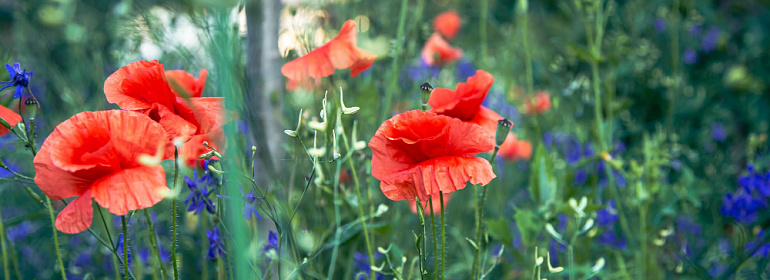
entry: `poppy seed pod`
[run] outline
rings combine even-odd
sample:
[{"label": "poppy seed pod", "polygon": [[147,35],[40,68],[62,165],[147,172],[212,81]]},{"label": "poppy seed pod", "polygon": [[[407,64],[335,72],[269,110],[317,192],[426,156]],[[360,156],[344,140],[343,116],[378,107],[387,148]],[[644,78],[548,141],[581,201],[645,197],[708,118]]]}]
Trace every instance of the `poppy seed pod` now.
[{"label": "poppy seed pod", "polygon": [[506,119],[503,119],[498,121],[495,138],[495,142],[498,147],[504,143],[508,134],[510,131],[512,124],[513,123]]},{"label": "poppy seed pod", "polygon": [[421,98],[423,106],[427,107],[428,102],[430,98],[431,92],[433,91],[433,87],[427,82],[420,86],[421,92],[422,93]]}]

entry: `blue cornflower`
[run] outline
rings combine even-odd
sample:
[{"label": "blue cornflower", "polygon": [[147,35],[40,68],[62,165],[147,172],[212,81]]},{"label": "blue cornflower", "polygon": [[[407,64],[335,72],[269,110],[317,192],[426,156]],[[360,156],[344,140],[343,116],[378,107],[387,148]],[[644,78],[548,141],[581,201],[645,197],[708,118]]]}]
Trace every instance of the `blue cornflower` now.
[{"label": "blue cornflower", "polygon": [[700,46],[701,50],[705,53],[709,53],[715,50],[719,39],[720,33],[720,29],[715,26],[711,26],[708,30],[703,36]]},{"label": "blue cornflower", "polygon": [[413,64],[407,67],[407,77],[413,81],[420,81],[420,82],[431,79],[435,79],[438,75],[440,71],[440,68],[432,66],[421,60],[420,60],[418,64]]},{"label": "blue cornflower", "polygon": [[665,31],[666,27],[666,23],[664,19],[660,18],[656,18],[654,22],[654,27],[656,31],[656,32],[661,33]]},{"label": "blue cornflower", "polygon": [[596,218],[597,225],[604,227],[612,225],[619,220],[618,214],[615,202],[614,200],[609,200],[608,206],[596,212],[597,215]]},{"label": "blue cornflower", "polygon": [[277,235],[274,231],[270,230],[268,236],[268,240],[267,245],[263,246],[262,249],[263,252],[266,252],[272,249],[273,250],[278,250],[278,239]]},{"label": "blue cornflower", "polygon": [[698,55],[696,51],[692,48],[688,48],[683,52],[682,57],[683,61],[687,64],[692,64],[696,63],[698,59]]},{"label": "blue cornflower", "polygon": [[727,135],[724,128],[723,124],[716,122],[718,123],[713,123],[711,129],[712,138],[716,141],[718,142],[722,142],[726,140]]},{"label": "blue cornflower", "polygon": [[197,170],[196,170],[192,179],[186,176],[185,177],[187,184],[187,186],[190,192],[185,200],[185,203],[188,207],[187,212],[193,212],[197,215],[205,208],[209,213],[214,214],[216,210],[216,207],[214,203],[209,197],[216,187],[215,179],[207,171],[204,176],[198,177],[197,174]]},{"label": "blue cornflower", "polygon": [[470,77],[475,75],[476,74],[476,70],[473,64],[468,60],[462,59],[464,60],[459,61],[457,65],[456,74],[457,80],[460,81],[464,81],[468,79]]},{"label": "blue cornflower", "polygon": [[747,174],[739,177],[738,181],[739,189],[733,193],[727,193],[723,199],[723,205],[720,209],[723,215],[734,218],[740,222],[749,223],[754,222],[757,217],[757,212],[766,210],[768,206],[767,198],[770,197],[770,171],[765,174],[756,171],[754,165],[747,165]]},{"label": "blue cornflower", "polygon": [[[357,271],[356,274],[363,274],[367,275],[367,276],[360,275],[356,280],[364,280],[368,279],[368,275],[370,275],[371,269],[369,262],[369,257],[367,253],[355,252],[354,255],[354,267]],[[384,276],[381,273],[377,272],[375,274],[375,279],[378,280],[383,279]],[[375,251],[374,256],[375,261],[381,257],[381,253]]]},{"label": "blue cornflower", "polygon": [[627,245],[625,238],[621,235],[616,234],[613,230],[607,230],[597,237],[597,242],[619,249],[625,249]]},{"label": "blue cornflower", "polygon": [[245,202],[243,210],[243,214],[246,220],[251,220],[252,215],[258,217],[256,218],[261,220],[261,217],[258,212],[256,208],[257,198],[253,190],[250,192],[244,195],[244,200]]},{"label": "blue cornflower", "polygon": [[30,221],[23,221],[17,225],[8,227],[6,232],[8,240],[13,243],[18,242],[28,237],[32,233],[36,231],[40,226]]},{"label": "blue cornflower", "polygon": [[22,95],[24,89],[28,87],[30,79],[34,72],[32,71],[26,73],[26,69],[22,70],[19,62],[15,62],[12,67],[9,63],[5,65],[12,81],[0,82],[0,84],[5,84],[0,90],[1,91],[9,87],[15,86],[16,88],[14,93],[13,98],[20,98]]},{"label": "blue cornflower", "polygon": [[214,226],[214,230],[206,230],[206,234],[208,239],[210,243],[208,252],[207,253],[207,258],[211,259],[215,259],[219,257],[225,257],[225,248],[223,239],[221,238],[218,226]]}]

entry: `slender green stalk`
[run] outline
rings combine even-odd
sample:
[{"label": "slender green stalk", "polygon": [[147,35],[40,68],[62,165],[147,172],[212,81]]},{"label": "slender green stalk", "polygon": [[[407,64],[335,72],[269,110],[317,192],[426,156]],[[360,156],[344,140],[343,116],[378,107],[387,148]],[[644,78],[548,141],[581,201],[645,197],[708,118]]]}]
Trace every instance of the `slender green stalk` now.
[{"label": "slender green stalk", "polygon": [[446,245],[445,216],[445,209],[444,205],[443,192],[440,190],[439,195],[441,205],[441,233],[442,231],[441,238],[441,280],[447,279],[445,277],[446,261]]},{"label": "slender green stalk", "polygon": [[574,280],[575,278],[574,254],[574,247],[572,243],[572,241],[568,246],[568,279],[570,280]]},{"label": "slender green stalk", "polygon": [[59,247],[58,234],[55,225],[55,217],[53,212],[53,208],[51,204],[50,198],[46,197],[46,202],[50,217],[51,221],[53,236],[54,244],[58,262],[60,268],[61,276],[62,274],[62,279],[67,280],[66,272]]},{"label": "slender green stalk", "polygon": [[123,243],[123,259],[124,275],[124,279],[127,280],[129,279],[129,273],[128,252],[128,246],[127,225],[125,217],[126,216],[121,216],[122,233]]},{"label": "slender green stalk", "polygon": [[647,211],[646,202],[642,202],[639,208],[640,214],[640,236],[639,234],[640,242],[641,254],[638,255],[639,261],[638,265],[639,269],[637,269],[638,273],[638,279],[647,279],[646,271],[647,267],[647,257],[648,253],[647,242]]},{"label": "slender green stalk", "polygon": [[340,204],[339,197],[339,178],[341,166],[341,162],[337,160],[336,169],[334,177],[334,188],[333,192],[334,198],[333,205],[334,203],[335,217],[335,230],[334,243],[331,260],[329,265],[329,269],[327,279],[333,279],[334,271],[338,254],[339,245],[339,241],[341,236],[341,222],[339,204]]},{"label": "slender green stalk", "polygon": [[152,247],[152,251],[156,258],[160,271],[160,275],[162,279],[166,279],[166,273],[160,254],[159,250],[159,245],[157,241],[154,225],[151,221],[150,215],[148,213],[147,209],[143,210],[148,225],[149,237]]},{"label": "slender green stalk", "polygon": [[18,258],[17,257],[15,252],[16,252],[12,243],[9,243],[9,248],[12,264],[13,269],[17,279],[21,280],[23,279],[19,270]]},{"label": "slender green stalk", "polygon": [[0,243],[2,250],[2,257],[4,277],[5,280],[10,280],[9,254],[7,249],[6,234],[4,225],[2,220],[2,216],[0,213],[0,239],[1,239]]},{"label": "slender green stalk", "polygon": [[[348,156],[348,161],[351,171],[358,200],[357,207],[358,205],[359,215],[361,218],[362,227],[366,245],[367,251],[369,257],[369,261],[370,267],[374,267],[375,265],[374,255],[373,251],[373,247],[369,237],[368,228],[364,212],[363,205],[363,197],[361,196],[359,180],[357,174],[357,172],[353,163],[352,156]],[[341,134],[346,148],[348,151],[352,148],[349,143],[348,139],[343,129]],[[370,269],[370,279],[375,279],[375,272]]]},{"label": "slender green stalk", "polygon": [[489,0],[481,0],[480,6],[481,14],[480,16],[479,31],[481,47],[481,56],[484,67],[488,67],[488,54],[487,56],[488,48],[488,41],[487,24],[488,20]]},{"label": "slender green stalk", "polygon": [[[425,263],[426,258],[425,251],[425,245],[426,232],[424,214],[424,208],[418,197],[415,197],[415,201],[421,226],[423,231],[421,237],[423,246],[420,249],[418,246],[419,261],[420,275],[420,279],[423,279],[424,275],[423,274]],[[374,277],[370,279],[375,279]]]},{"label": "slender green stalk", "polygon": [[391,69],[389,85],[385,95],[385,102],[383,108],[382,114],[380,119],[384,121],[386,119],[390,116],[393,96],[394,92],[396,92],[398,87],[399,60],[399,56],[401,55],[404,36],[406,16],[408,8],[408,0],[402,0],[396,39],[395,51],[393,55],[393,59]]},{"label": "slender green stalk", "polygon": [[[479,203],[477,200],[477,212],[478,212],[476,224],[476,230],[477,234],[475,242],[476,242],[476,250],[474,254],[474,259],[473,263],[472,276],[475,279],[479,279],[482,273],[481,271],[481,267],[479,263],[480,259],[481,242],[482,232],[482,223],[484,211],[483,211],[486,198],[487,187],[483,187],[482,195]],[[492,154],[489,160],[490,164],[494,162],[500,146],[495,146]]]},{"label": "slender green stalk", "polygon": [[674,133],[674,124],[676,103],[679,90],[681,77],[679,67],[680,63],[679,38],[679,4],[680,0],[673,0],[671,23],[671,47],[672,71],[672,75],[674,79],[673,89],[671,91],[667,125],[670,133]]},{"label": "slender green stalk", "polygon": [[430,210],[431,218],[432,230],[433,242],[434,266],[434,270],[433,274],[434,276],[434,280],[439,278],[438,277],[438,251],[437,244],[438,242],[436,228],[436,223],[435,223],[433,206],[432,197],[429,197],[428,201]]},{"label": "slender green stalk", "polygon": [[[535,98],[534,79],[531,48],[528,24],[528,10],[521,10],[519,17],[519,23],[522,40],[522,44],[525,55],[525,68],[527,88],[526,96],[528,96],[529,106],[534,107],[536,101]],[[536,136],[538,140],[542,137],[540,132],[540,128],[538,120],[538,114],[535,112],[530,112],[532,122],[536,133]]]},{"label": "slender green stalk", "polygon": [[[177,198],[173,196],[172,201],[172,235],[171,258],[172,262],[174,279],[176,280],[179,279],[177,257],[176,258],[177,240]],[[178,150],[175,146],[174,157],[174,177],[173,181],[172,192],[177,190],[177,183],[179,170],[178,161]]]}]

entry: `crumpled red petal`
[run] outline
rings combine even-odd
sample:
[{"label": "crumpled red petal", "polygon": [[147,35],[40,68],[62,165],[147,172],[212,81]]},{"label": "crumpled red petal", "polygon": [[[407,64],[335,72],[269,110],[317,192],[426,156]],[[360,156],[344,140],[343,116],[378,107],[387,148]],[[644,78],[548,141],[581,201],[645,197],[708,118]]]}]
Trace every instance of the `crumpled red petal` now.
[{"label": "crumpled red petal", "polygon": [[491,165],[486,159],[477,157],[443,157],[422,162],[404,171],[381,178],[380,186],[385,196],[392,200],[414,200],[416,196],[421,200],[427,200],[428,196],[436,195],[441,191],[445,193],[451,193],[464,188],[467,183],[485,185],[495,178]]},{"label": "crumpled red petal", "polygon": [[70,202],[58,215],[55,221],[55,228],[64,233],[71,234],[79,233],[89,228],[92,222],[93,213],[93,209],[91,201],[92,196],[91,194],[91,190],[87,190],[76,199]]},{"label": "crumpled red petal", "polygon": [[192,137],[197,132],[198,128],[196,123],[193,123],[179,115],[174,113],[171,109],[159,104],[153,104],[152,107],[144,112],[148,116],[163,127],[167,133],[170,140],[172,141],[177,138],[181,138],[182,141],[186,141]]},{"label": "crumpled red petal", "polygon": [[441,65],[455,61],[459,59],[463,56],[462,50],[450,46],[438,33],[434,33],[426,42],[422,50],[421,55],[422,60],[427,64],[431,66]]},{"label": "crumpled red petal", "polygon": [[92,188],[93,196],[97,203],[103,207],[108,208],[110,213],[117,215],[124,215],[133,210],[148,208],[161,201],[163,197],[161,192],[167,192],[168,190],[165,173],[161,166],[144,166],[126,169],[123,169],[108,176],[101,178],[94,183]]},{"label": "crumpled red petal", "polygon": [[[197,79],[191,74],[183,70],[169,70],[165,71],[165,75],[172,91],[177,97],[201,97],[204,89],[208,73],[208,69],[202,69],[199,74]],[[178,92],[174,86],[174,83],[185,91],[184,93]]]},{"label": "crumpled red petal", "polygon": [[283,65],[281,69],[281,73],[290,80],[299,81],[305,81],[311,78],[318,79],[332,75],[335,71],[350,68],[351,76],[355,77],[361,72],[371,67],[377,56],[362,50],[357,47],[357,40],[356,21],[350,20],[345,22],[337,36],[325,44],[302,56],[294,60]]},{"label": "crumpled red petal", "polygon": [[107,78],[104,85],[104,91],[108,102],[118,105],[121,109],[128,110],[140,110],[150,108],[153,103],[158,103],[172,109],[175,98],[168,84],[164,71],[164,67],[156,61],[135,61],[121,68]]},{"label": "crumpled red petal", "polygon": [[428,104],[433,108],[429,111],[439,114],[457,118],[466,121],[470,120],[475,116],[493,83],[494,83],[494,76],[483,70],[477,70],[476,75],[468,78],[467,82],[463,83],[458,83],[456,89],[452,90],[443,88],[437,88],[432,91]]},{"label": "crumpled red petal", "polygon": [[[20,115],[17,113],[3,106],[0,106],[0,118],[7,122],[12,128],[22,120]],[[0,126],[0,136],[3,136],[7,134],[10,130],[1,125]]]}]

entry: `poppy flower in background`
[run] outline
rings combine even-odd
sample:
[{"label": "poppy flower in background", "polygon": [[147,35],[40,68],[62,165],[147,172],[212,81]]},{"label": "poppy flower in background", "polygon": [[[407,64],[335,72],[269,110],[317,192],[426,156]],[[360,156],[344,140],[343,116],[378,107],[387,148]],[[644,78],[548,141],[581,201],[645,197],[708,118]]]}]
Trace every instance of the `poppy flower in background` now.
[{"label": "poppy flower in background", "polygon": [[498,156],[500,156],[505,160],[510,161],[514,161],[520,159],[528,160],[531,158],[532,150],[532,144],[528,141],[518,140],[514,133],[509,133],[506,138],[503,144],[499,148],[498,152]]},{"label": "poppy flower in background", "polygon": [[551,103],[550,96],[546,91],[541,91],[535,94],[535,98],[533,103],[528,97],[527,100],[528,100],[525,104],[525,112],[528,114],[541,114],[551,109]]},{"label": "poppy flower in background", "polygon": [[437,66],[453,62],[462,58],[463,54],[462,50],[453,47],[441,37],[438,33],[434,33],[426,42],[422,50],[421,55],[423,62],[430,66]]},{"label": "poppy flower in background", "polygon": [[281,69],[281,73],[290,80],[297,81],[306,81],[310,78],[319,79],[332,75],[335,71],[350,68],[350,73],[352,77],[356,77],[360,73],[370,68],[377,56],[357,47],[357,37],[356,22],[352,20],[348,20],[343,25],[340,31],[335,37],[325,44],[294,60],[283,65]]},{"label": "poppy flower in background", "polygon": [[[203,69],[198,79],[186,72],[180,70],[164,71],[164,66],[156,61],[135,61],[121,68],[106,79],[104,89],[108,102],[119,105],[120,109],[141,112],[162,125],[168,133],[169,140],[181,139],[185,143],[178,153],[191,165],[196,161],[198,156],[209,151],[202,143],[206,141],[215,148],[220,149],[224,143],[224,135],[221,128],[226,121],[224,114],[224,102],[222,97],[200,97],[204,88],[207,71]],[[178,87],[188,92],[183,95],[177,92],[169,83],[170,78]]]},{"label": "poppy flower in background", "polygon": [[[441,215],[441,210],[440,197],[437,193],[432,196],[432,208],[434,216],[435,214]],[[409,201],[410,205],[410,209],[413,213],[418,214],[417,204],[415,200]],[[424,209],[425,213],[431,213],[429,208],[428,200],[424,200],[426,201],[421,201],[422,206]],[[451,193],[445,193],[443,197],[445,208],[448,203],[449,199],[451,199],[452,195]]]},{"label": "poppy flower in background", "polygon": [[93,214],[91,198],[115,215],[126,215],[129,211],[151,207],[163,199],[162,192],[168,190],[164,169],[161,165],[145,166],[138,160],[142,154],[155,155],[158,151],[165,152],[165,157],[171,157],[168,152],[172,147],[170,142],[159,141],[156,139],[167,139],[167,133],[161,125],[144,115],[135,112],[116,110],[108,111],[82,112],[59,124],[45,141],[33,161],[36,171],[35,182],[48,197],[55,200],[79,196],[60,212],[54,226],[62,232],[71,234],[82,232],[90,226]]},{"label": "poppy flower in background", "polygon": [[[0,119],[2,119],[6,122],[12,127],[19,123],[22,119],[20,115],[12,110],[0,105]],[[5,136],[10,130],[1,125],[0,126],[0,136]]]},{"label": "poppy flower in background", "polygon": [[425,200],[430,196],[437,194],[441,191],[447,194],[463,188],[469,183],[485,185],[496,177],[488,161],[474,155],[491,150],[494,146],[493,139],[486,130],[477,125],[465,123],[458,119],[418,110],[414,110],[396,115],[382,124],[368,145],[373,150],[372,167],[372,175],[381,181],[380,186],[385,196],[392,200],[414,200],[416,196],[421,200]]},{"label": "poppy flower in background", "polygon": [[430,112],[459,119],[465,122],[476,124],[481,126],[486,129],[489,134],[494,137],[497,127],[498,121],[504,118],[499,114],[481,105],[487,95],[489,90],[494,82],[494,77],[486,71],[481,70],[477,70],[475,75],[467,79],[466,83],[458,83],[455,90],[443,88],[437,88],[432,91],[428,104],[431,106]]},{"label": "poppy flower in background", "polygon": [[454,11],[448,11],[441,14],[435,18],[433,23],[434,29],[446,38],[452,41],[456,36],[461,26],[461,20],[459,15]]}]

